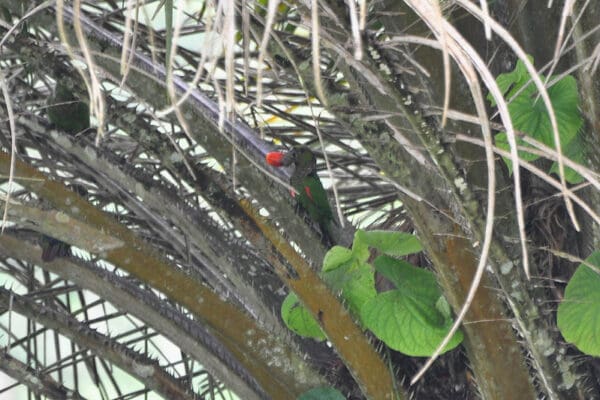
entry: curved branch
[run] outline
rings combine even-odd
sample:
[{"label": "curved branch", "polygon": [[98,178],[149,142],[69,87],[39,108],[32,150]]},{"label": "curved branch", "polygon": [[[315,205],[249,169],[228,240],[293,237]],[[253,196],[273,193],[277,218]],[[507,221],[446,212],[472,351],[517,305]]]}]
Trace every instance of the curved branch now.
[{"label": "curved branch", "polygon": [[146,386],[154,390],[167,398],[187,400],[192,400],[196,397],[178,381],[164,371],[157,362],[142,355],[115,341],[111,338],[93,330],[66,313],[59,312],[52,308],[38,304],[31,298],[24,297],[4,288],[0,288],[0,306],[7,307],[10,303],[15,311],[47,327],[57,331],[83,347],[90,349],[95,354],[107,359],[141,381]]},{"label": "curved branch", "polygon": [[8,354],[4,350],[0,352],[0,369],[8,375],[24,384],[36,394],[45,396],[49,398],[58,400],[63,399],[84,400],[84,398],[78,393],[67,388],[56,381],[48,374],[38,372]]}]

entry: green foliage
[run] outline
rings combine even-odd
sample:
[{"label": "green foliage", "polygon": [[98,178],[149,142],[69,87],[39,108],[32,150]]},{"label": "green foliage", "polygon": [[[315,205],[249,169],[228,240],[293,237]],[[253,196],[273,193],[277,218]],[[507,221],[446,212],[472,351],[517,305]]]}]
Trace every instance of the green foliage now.
[{"label": "green foliage", "polygon": [[365,231],[359,230],[356,233],[353,245],[353,251],[357,251],[358,248],[366,249],[371,246],[384,254],[394,257],[399,257],[419,252],[423,249],[417,237],[411,234],[400,232],[393,232],[376,230],[372,231]]},{"label": "green foliage", "polygon": [[330,387],[318,387],[320,388],[315,388],[308,391],[299,396],[296,400],[345,400],[344,395],[334,388]]},{"label": "green foliage", "polygon": [[[573,161],[583,165],[585,162],[585,152],[582,148],[582,144],[579,138],[576,138],[569,143],[564,146],[562,150],[565,156]],[[572,169],[565,166],[565,177],[566,181],[573,184],[577,184],[583,182],[584,178]],[[550,172],[553,173],[558,174],[558,163],[554,162],[551,167]]]},{"label": "green foliage", "polygon": [[[448,331],[452,323],[450,307],[440,292],[433,273],[396,258],[421,251],[422,247],[415,235],[399,232],[373,231],[358,230],[355,235],[354,241],[351,249],[335,246],[329,250],[324,259],[321,276],[331,289],[342,296],[351,313],[357,317],[365,329],[369,329],[389,346],[394,349],[411,356],[428,356],[432,353]],[[319,339],[322,334],[317,322],[312,318],[307,310],[299,304],[296,295],[289,295],[282,308],[282,315],[288,327],[300,335]],[[378,294],[375,287],[375,270],[395,285],[396,289]],[[447,346],[446,351],[456,347],[463,339],[462,333],[458,332]],[[369,262],[373,248],[381,255],[374,260],[373,265]]]},{"label": "green foliage", "polygon": [[317,340],[324,340],[326,337],[316,320],[311,315],[309,311],[303,306],[301,304],[297,296],[293,292],[288,294],[281,307],[281,315],[284,322],[289,329],[301,336],[306,337],[313,338]]},{"label": "green foliage", "polygon": [[[452,324],[452,320],[449,314],[449,307],[443,307],[445,300],[440,294],[436,281],[432,273],[423,269],[415,267],[409,263],[383,255],[377,258],[374,263],[377,270],[394,283],[397,289],[378,294],[375,298],[366,303],[361,311],[366,326],[379,338],[393,349],[411,356],[428,356],[432,354],[449,330]],[[457,332],[444,350],[447,351],[457,346],[463,340],[462,332]]]},{"label": "green foliage", "polygon": [[[523,62],[520,59],[512,72],[499,75],[496,81],[505,98],[510,101],[508,108],[515,129],[524,133],[550,147],[555,148],[554,139],[550,119],[546,107],[530,77]],[[576,80],[571,76],[565,76],[547,89],[557,120],[559,134],[562,151],[566,156],[579,163],[583,161],[584,148],[578,133],[584,123],[579,111],[579,99]],[[496,145],[500,148],[509,151],[509,146],[506,133],[502,132],[495,137]],[[571,183],[579,183],[584,179],[571,169],[566,167],[565,172],[567,181]],[[536,160],[540,156],[524,151],[519,151],[519,157],[526,161]],[[530,147],[523,140],[516,138],[519,146]],[[512,164],[509,158],[504,159],[512,174]],[[490,94],[488,99],[494,107],[497,103]],[[559,171],[555,162],[549,172]],[[550,81],[554,80],[556,76],[551,76]],[[547,79],[541,75],[543,81]]]},{"label": "green foliage", "polygon": [[341,246],[333,246],[327,253],[324,258],[322,270],[325,272],[336,268],[352,260],[354,255],[352,250],[346,248]]},{"label": "green foliage", "polygon": [[[596,357],[600,356],[600,273],[581,263],[566,287],[564,299],[558,307],[557,318],[558,327],[566,341],[570,342],[583,352]],[[600,251],[596,251],[586,259],[586,263],[596,266],[600,266]]]},{"label": "green foliage", "polygon": [[341,265],[337,268],[322,272],[322,278],[334,292],[339,293],[346,301],[346,305],[354,315],[361,316],[360,312],[363,305],[368,301],[376,296],[374,275],[371,266],[364,262],[360,262],[355,257],[352,260]]}]

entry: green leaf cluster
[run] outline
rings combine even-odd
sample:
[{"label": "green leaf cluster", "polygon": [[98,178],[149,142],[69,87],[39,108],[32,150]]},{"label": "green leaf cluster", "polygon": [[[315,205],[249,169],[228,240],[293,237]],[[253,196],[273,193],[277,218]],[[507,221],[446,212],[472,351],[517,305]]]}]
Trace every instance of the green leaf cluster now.
[{"label": "green leaf cluster", "polygon": [[564,298],[558,308],[557,315],[557,321],[558,327],[566,341],[575,345],[580,351],[596,357],[600,356],[600,251],[596,251],[585,260],[588,265],[596,266],[596,271],[584,263],[580,264],[566,287]]},{"label": "green leaf cluster", "polygon": [[[553,133],[549,115],[546,107],[523,62],[519,60],[513,72],[501,74],[497,77],[496,81],[504,97],[510,101],[508,108],[515,130],[522,132],[550,147],[555,148]],[[561,148],[565,156],[580,164],[584,162],[584,147],[579,135],[583,122],[579,109],[579,97],[576,80],[571,76],[565,76],[546,88],[557,119]],[[506,132],[502,132],[495,137],[496,146],[507,151],[510,149]],[[565,177],[567,181],[574,184],[583,181],[582,177],[570,168],[565,168]],[[538,159],[538,155],[525,151],[519,151],[519,157],[526,161],[532,161]],[[521,139],[517,137],[517,146],[531,147]],[[555,161],[548,172],[558,173],[558,166]],[[503,158],[511,173],[513,168],[510,159]],[[489,93],[488,99],[493,107],[497,104],[495,100]],[[549,82],[555,80],[557,76],[551,76]],[[545,82],[546,78],[542,75],[541,79]]]},{"label": "green leaf cluster", "polygon": [[[401,232],[375,231],[366,231],[358,230],[351,249],[335,245],[325,256],[321,276],[328,286],[342,297],[351,313],[357,318],[364,328],[370,330],[391,348],[411,356],[430,356],[448,332],[452,323],[450,308],[438,287],[434,275],[429,271],[417,267],[398,258],[403,256],[421,251],[422,247],[416,236]],[[320,340],[326,339],[317,322],[301,304],[295,294],[290,293],[282,306],[282,317],[288,327],[299,335]],[[394,290],[378,293],[375,288],[375,270],[396,286]],[[462,332],[458,331],[447,346],[446,351],[456,347],[463,339]],[[372,249],[377,250],[378,256],[370,263]]]}]

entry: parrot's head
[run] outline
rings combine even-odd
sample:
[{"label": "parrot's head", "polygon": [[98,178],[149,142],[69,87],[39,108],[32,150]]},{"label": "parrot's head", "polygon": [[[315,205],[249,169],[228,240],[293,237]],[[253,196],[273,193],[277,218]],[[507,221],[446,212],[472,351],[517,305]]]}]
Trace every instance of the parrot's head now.
[{"label": "parrot's head", "polygon": [[313,152],[308,147],[302,146],[298,146],[287,152],[279,152],[281,151],[269,152],[266,156],[266,160],[268,164],[276,167],[287,166],[294,164],[296,168],[303,171],[312,172],[316,171],[316,158]]}]

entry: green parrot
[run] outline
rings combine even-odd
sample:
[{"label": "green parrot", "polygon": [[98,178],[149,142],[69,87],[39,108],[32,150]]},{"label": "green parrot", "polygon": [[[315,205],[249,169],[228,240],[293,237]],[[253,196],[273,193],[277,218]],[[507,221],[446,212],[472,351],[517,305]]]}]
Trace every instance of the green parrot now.
[{"label": "green parrot", "polygon": [[313,152],[308,148],[304,146],[298,146],[287,152],[271,152],[266,155],[266,160],[268,164],[277,167],[294,165],[294,170],[290,179],[290,184],[296,191],[298,196],[297,201],[301,208],[305,210],[313,221],[319,224],[325,245],[333,245],[331,226],[333,215],[325,190],[316,172],[316,158]]},{"label": "green parrot", "polygon": [[72,90],[63,82],[59,80],[56,85],[53,96],[49,99],[47,112],[50,120],[56,127],[70,134],[74,135],[82,132],[90,127],[90,116],[88,104],[75,96]]}]

